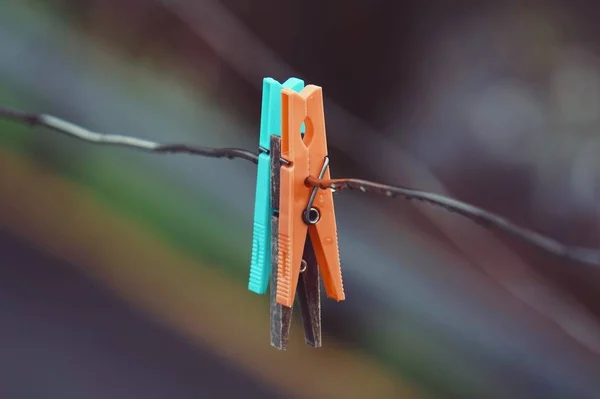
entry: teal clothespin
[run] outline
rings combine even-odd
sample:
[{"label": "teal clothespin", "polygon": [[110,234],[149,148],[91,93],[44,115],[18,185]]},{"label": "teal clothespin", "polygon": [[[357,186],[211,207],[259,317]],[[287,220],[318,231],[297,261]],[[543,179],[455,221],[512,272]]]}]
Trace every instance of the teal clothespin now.
[{"label": "teal clothespin", "polygon": [[297,78],[289,78],[283,85],[268,76],[263,81],[261,116],[257,175],[251,261],[248,289],[258,294],[264,294],[267,289],[271,271],[271,218],[272,214],[270,192],[271,183],[270,158],[270,135],[281,136],[281,92],[285,87],[298,92],[304,88],[304,81]]}]

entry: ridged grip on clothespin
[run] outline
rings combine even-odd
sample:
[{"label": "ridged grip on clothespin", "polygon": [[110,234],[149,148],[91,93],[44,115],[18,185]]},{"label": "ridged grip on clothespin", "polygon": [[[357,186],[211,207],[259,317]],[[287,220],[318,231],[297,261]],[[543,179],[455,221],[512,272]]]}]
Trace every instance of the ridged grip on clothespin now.
[{"label": "ridged grip on clothespin", "polygon": [[258,158],[257,176],[252,246],[252,253],[248,289],[258,294],[264,294],[268,287],[269,278],[271,271],[271,216],[273,212],[270,197],[271,176],[270,169],[270,157],[268,153],[270,149],[270,135],[281,136],[281,91],[285,88],[298,92],[304,88],[304,81],[297,78],[290,78],[282,84],[267,76],[263,81],[263,85],[261,115],[259,144],[261,151]]}]

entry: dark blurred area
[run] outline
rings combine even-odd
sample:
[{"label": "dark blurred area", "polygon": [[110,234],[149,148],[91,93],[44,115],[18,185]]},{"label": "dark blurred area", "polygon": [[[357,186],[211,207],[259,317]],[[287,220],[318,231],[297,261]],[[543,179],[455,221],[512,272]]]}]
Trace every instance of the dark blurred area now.
[{"label": "dark blurred area", "polygon": [[162,326],[152,322],[114,298],[110,293],[60,260],[50,257],[6,232],[1,232],[2,276],[2,350],[0,394],[2,398],[120,398],[133,397],[160,398],[175,397],[180,398],[219,397],[282,398],[213,354],[174,337]]},{"label": "dark blurred area", "polygon": [[[0,120],[0,218],[2,250],[5,341],[6,398],[63,397],[282,397],[597,398],[600,387],[600,270],[560,259],[427,205],[346,192],[335,197],[347,302],[324,304],[325,348],[314,352],[300,343],[284,354],[268,346],[266,299],[246,292],[255,170],[240,162],[132,153],[128,150],[103,148]],[[324,88],[332,176],[365,178],[445,194],[473,204],[570,245],[600,248],[600,75],[598,5],[592,2],[474,1],[327,1],[323,2],[135,0],[23,1],[0,4],[0,100],[3,105],[50,113],[98,131],[129,134],[163,142],[187,142],[210,146],[256,148],[262,80],[266,75],[282,81],[293,75]],[[47,360],[29,377],[31,388],[20,383],[41,352]],[[74,361],[88,377],[84,388],[72,384]],[[44,308],[60,293],[66,310],[59,315]],[[22,334],[20,323],[11,322],[18,309],[32,334]],[[103,376],[102,372],[124,361],[130,370]],[[86,359],[63,359],[61,352],[90,352]],[[76,339],[56,344],[65,326]],[[54,370],[53,385],[47,385],[46,367]],[[86,275],[99,280],[92,289]],[[37,292],[23,303],[27,289]],[[105,326],[95,334],[91,322]]]}]

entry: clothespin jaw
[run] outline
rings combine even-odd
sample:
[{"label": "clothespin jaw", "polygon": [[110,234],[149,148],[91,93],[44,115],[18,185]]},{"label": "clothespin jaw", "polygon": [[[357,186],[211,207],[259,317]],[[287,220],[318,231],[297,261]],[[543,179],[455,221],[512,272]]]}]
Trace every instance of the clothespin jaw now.
[{"label": "clothespin jaw", "polygon": [[[299,278],[304,246],[308,234],[312,242],[327,296],[339,301],[345,299],[341,271],[336,222],[333,203],[333,193],[329,190],[317,190],[313,195],[313,190],[304,183],[309,175],[329,179],[328,157],[322,90],[319,86],[308,85],[299,93],[285,88],[282,92],[282,132],[281,147],[282,157],[290,164],[282,165],[280,173],[279,229],[278,239],[277,302],[289,308],[293,305]],[[304,137],[300,134],[303,122],[306,129]]]},{"label": "clothespin jaw", "polygon": [[294,91],[300,91],[304,86],[304,81],[297,78],[290,78],[282,84],[267,76],[263,81],[263,83],[259,145],[260,149],[258,160],[253,230],[252,253],[248,289],[258,294],[264,294],[267,290],[271,268],[271,216],[273,212],[271,207],[270,192],[271,183],[270,158],[269,154],[270,148],[270,135],[281,136],[281,92],[284,88]]}]

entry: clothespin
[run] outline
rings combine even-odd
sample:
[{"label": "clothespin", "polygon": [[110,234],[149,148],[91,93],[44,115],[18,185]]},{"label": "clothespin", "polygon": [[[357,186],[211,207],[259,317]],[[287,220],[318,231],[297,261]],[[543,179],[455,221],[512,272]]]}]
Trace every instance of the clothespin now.
[{"label": "clothespin", "polygon": [[[277,245],[272,246],[276,254],[277,270],[272,272],[271,285],[271,344],[281,349],[285,349],[294,301],[298,297],[303,317],[306,343],[313,346],[321,346],[321,320],[319,274],[322,276],[327,296],[339,301],[345,299],[342,281],[336,223],[332,191],[308,187],[305,183],[306,177],[315,176],[326,179],[330,178],[322,92],[320,86],[308,85],[300,93],[287,89],[282,89],[282,118],[281,157],[274,158],[273,149],[279,141],[277,137],[272,137],[272,178],[275,182],[279,173],[279,185],[273,184],[273,198],[279,188],[279,201],[272,204],[276,211],[272,219],[272,236],[277,231]],[[300,133],[304,123],[305,134]]]},{"label": "clothespin", "polygon": [[[319,86],[308,85],[299,93],[285,88],[282,92],[282,125],[281,156],[289,164],[281,166],[280,179],[277,302],[285,306],[292,307],[298,282],[302,260],[303,249],[308,233],[313,245],[327,295],[338,301],[345,300],[342,281],[336,223],[332,191],[308,187],[304,182],[309,175],[330,179],[322,90]],[[300,129],[305,122],[306,131],[302,137]]]},{"label": "clothespin", "polygon": [[257,172],[251,262],[248,289],[258,294],[264,294],[267,288],[271,271],[271,216],[273,212],[271,205],[270,191],[271,184],[270,135],[281,136],[281,92],[284,88],[299,92],[304,86],[304,81],[297,78],[289,78],[283,85],[271,78],[267,77],[263,81],[258,163]]}]

